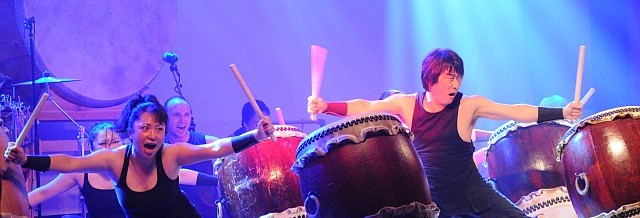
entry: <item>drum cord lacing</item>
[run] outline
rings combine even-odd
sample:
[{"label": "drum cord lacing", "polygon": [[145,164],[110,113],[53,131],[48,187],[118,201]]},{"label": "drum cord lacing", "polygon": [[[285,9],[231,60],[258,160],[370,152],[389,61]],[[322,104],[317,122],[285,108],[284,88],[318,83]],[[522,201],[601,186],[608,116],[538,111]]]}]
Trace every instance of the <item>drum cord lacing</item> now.
[{"label": "drum cord lacing", "polygon": [[540,202],[525,209],[522,210],[527,214],[527,215],[534,212],[538,211],[538,210],[558,204],[566,202],[571,202],[569,196],[560,196],[562,197],[558,197],[541,202]]}]

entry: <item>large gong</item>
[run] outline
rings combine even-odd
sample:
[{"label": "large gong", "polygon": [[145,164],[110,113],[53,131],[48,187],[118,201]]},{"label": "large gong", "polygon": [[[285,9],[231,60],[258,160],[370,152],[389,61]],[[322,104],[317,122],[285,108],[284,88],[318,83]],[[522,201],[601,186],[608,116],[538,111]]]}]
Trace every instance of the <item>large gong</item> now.
[{"label": "large gong", "polygon": [[[152,1],[104,0],[87,1],[79,0],[9,0],[0,2],[0,26],[2,30],[0,37],[0,72],[10,79],[10,85],[32,80],[30,56],[30,30],[24,26],[25,18],[34,18],[36,79],[42,77],[42,73],[46,68],[57,78],[81,79],[81,81],[51,84],[50,88],[58,95],[68,101],[77,105],[89,107],[108,107],[122,103],[138,92],[142,91],[155,77],[162,67],[162,53],[170,51],[176,30],[177,4],[175,0]],[[32,94],[31,85],[16,86],[18,94],[26,101],[30,101]],[[39,85],[38,92],[43,88]]]}]

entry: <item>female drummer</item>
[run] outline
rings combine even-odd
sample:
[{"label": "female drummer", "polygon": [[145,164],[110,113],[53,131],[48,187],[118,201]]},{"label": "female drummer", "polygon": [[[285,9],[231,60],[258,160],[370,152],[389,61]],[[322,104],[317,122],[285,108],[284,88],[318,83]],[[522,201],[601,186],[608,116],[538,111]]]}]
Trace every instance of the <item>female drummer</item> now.
[{"label": "female drummer", "polygon": [[[90,216],[96,218],[103,217],[108,218],[126,217],[122,209],[118,203],[113,184],[107,174],[103,172],[97,173],[78,173],[60,174],[53,180],[49,183],[30,192],[28,196],[29,205],[34,206],[42,202],[77,186],[82,194]],[[122,146],[122,141],[118,133],[116,133],[114,125],[108,122],[104,122],[94,125],[89,134],[89,144],[91,152],[106,149],[113,149]],[[181,185],[216,185],[218,179],[210,175],[204,174],[198,175],[198,172],[185,169],[180,169],[179,176]]]},{"label": "female drummer", "polygon": [[51,170],[61,172],[97,172],[104,171],[114,184],[118,200],[126,215],[130,217],[200,217],[178,186],[178,174],[181,166],[228,155],[239,152],[267,138],[275,129],[268,117],[260,120],[257,129],[235,137],[221,139],[208,144],[197,146],[185,143],[163,144],[167,119],[167,113],[154,96],[148,95],[144,97],[138,96],[128,102],[120,118],[120,123],[127,124],[122,126],[132,139],[132,144],[111,150],[105,149],[98,151],[86,156],[76,157],[61,154],[46,156],[26,156],[20,146],[13,146],[5,152],[5,156],[8,160],[32,169],[42,171]]}]

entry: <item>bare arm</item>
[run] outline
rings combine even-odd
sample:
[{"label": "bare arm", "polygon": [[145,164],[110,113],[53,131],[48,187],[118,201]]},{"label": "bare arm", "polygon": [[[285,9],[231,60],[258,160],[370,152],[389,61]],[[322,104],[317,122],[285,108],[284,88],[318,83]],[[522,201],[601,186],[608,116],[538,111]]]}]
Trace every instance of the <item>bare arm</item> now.
[{"label": "bare arm", "polygon": [[[217,185],[217,176],[214,176],[198,172],[193,170],[187,169],[180,169],[179,172],[179,176],[180,178],[179,183],[182,185],[190,185],[194,186],[199,185],[212,186]],[[197,180],[202,180],[204,177],[204,180],[213,180],[216,182],[208,181],[199,181]],[[214,183],[212,184],[209,183]]]},{"label": "bare arm", "polygon": [[[415,98],[415,94],[396,94],[382,100],[368,101],[369,100],[358,99],[346,101],[347,107],[346,116],[348,116],[365,113],[378,112],[384,112],[402,116],[406,111],[403,110],[407,108],[412,108],[413,105],[406,105],[412,103]],[[308,113],[321,113],[327,111],[327,102],[323,101],[325,100],[321,98],[308,97]]]},{"label": "bare arm", "polygon": [[39,204],[44,201],[45,201],[70,189],[77,185],[76,177],[83,175],[81,174],[63,174],[61,173],[53,180],[47,184],[36,189],[28,193],[28,201],[30,206],[34,206]]},{"label": "bare arm", "polygon": [[[501,120],[511,119],[520,122],[534,122],[538,121],[538,108],[539,107],[525,104],[515,104],[511,105],[496,103],[480,96],[470,96],[468,98],[475,110],[475,118],[483,117],[488,119]],[[582,108],[582,104],[571,102],[561,110],[564,119],[569,119],[576,120],[581,116]]]},{"label": "bare arm", "polygon": [[[50,164],[47,164],[43,169],[66,173],[79,172],[93,172],[102,171],[110,169],[110,164],[114,158],[118,158],[116,150],[122,150],[120,149],[112,150],[104,149],[85,156],[72,156],[60,154],[49,155],[50,160]],[[30,158],[36,160],[41,159],[44,157],[31,156],[27,156],[24,151],[20,146],[15,146],[12,141],[9,148],[5,153],[5,158],[10,161],[20,165],[25,165]],[[39,166],[44,165],[39,161],[40,162]]]},{"label": "bare arm", "polygon": [[220,138],[213,136],[209,135],[205,135],[206,144],[207,143],[212,143],[212,142],[220,139]]}]

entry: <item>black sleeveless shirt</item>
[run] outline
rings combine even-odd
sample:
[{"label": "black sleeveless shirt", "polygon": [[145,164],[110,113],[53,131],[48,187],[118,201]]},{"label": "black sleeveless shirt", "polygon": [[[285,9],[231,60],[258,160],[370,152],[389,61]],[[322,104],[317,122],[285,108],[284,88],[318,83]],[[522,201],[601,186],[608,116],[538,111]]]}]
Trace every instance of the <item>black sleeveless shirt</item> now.
[{"label": "black sleeveless shirt", "polygon": [[85,204],[87,208],[90,218],[122,218],[126,217],[122,209],[118,203],[118,200],[115,191],[112,189],[98,189],[93,187],[90,183],[88,179],[88,173],[84,173],[84,180],[82,189],[80,190],[84,198]]},{"label": "black sleeveless shirt", "polygon": [[478,208],[484,208],[488,206],[481,202],[471,202],[477,189],[484,186],[484,182],[475,165],[472,157],[474,150],[473,144],[462,140],[458,132],[457,126],[459,105],[463,94],[458,92],[452,103],[448,105],[440,112],[432,113],[425,111],[422,103],[426,92],[418,92],[414,108],[412,127],[414,138],[413,144],[420,158],[428,180],[433,201],[444,211],[455,214],[466,214]]},{"label": "black sleeveless shirt", "polygon": [[180,190],[178,186],[179,182],[178,179],[173,180],[169,179],[164,170],[162,162],[162,153],[163,149],[159,150],[156,155],[157,177],[156,185],[150,190],[142,192],[137,192],[130,189],[126,183],[127,176],[130,157],[133,149],[132,145],[128,145],[126,151],[121,175],[115,189],[120,204],[124,210],[128,217],[201,217],[196,211],[184,194]]}]

